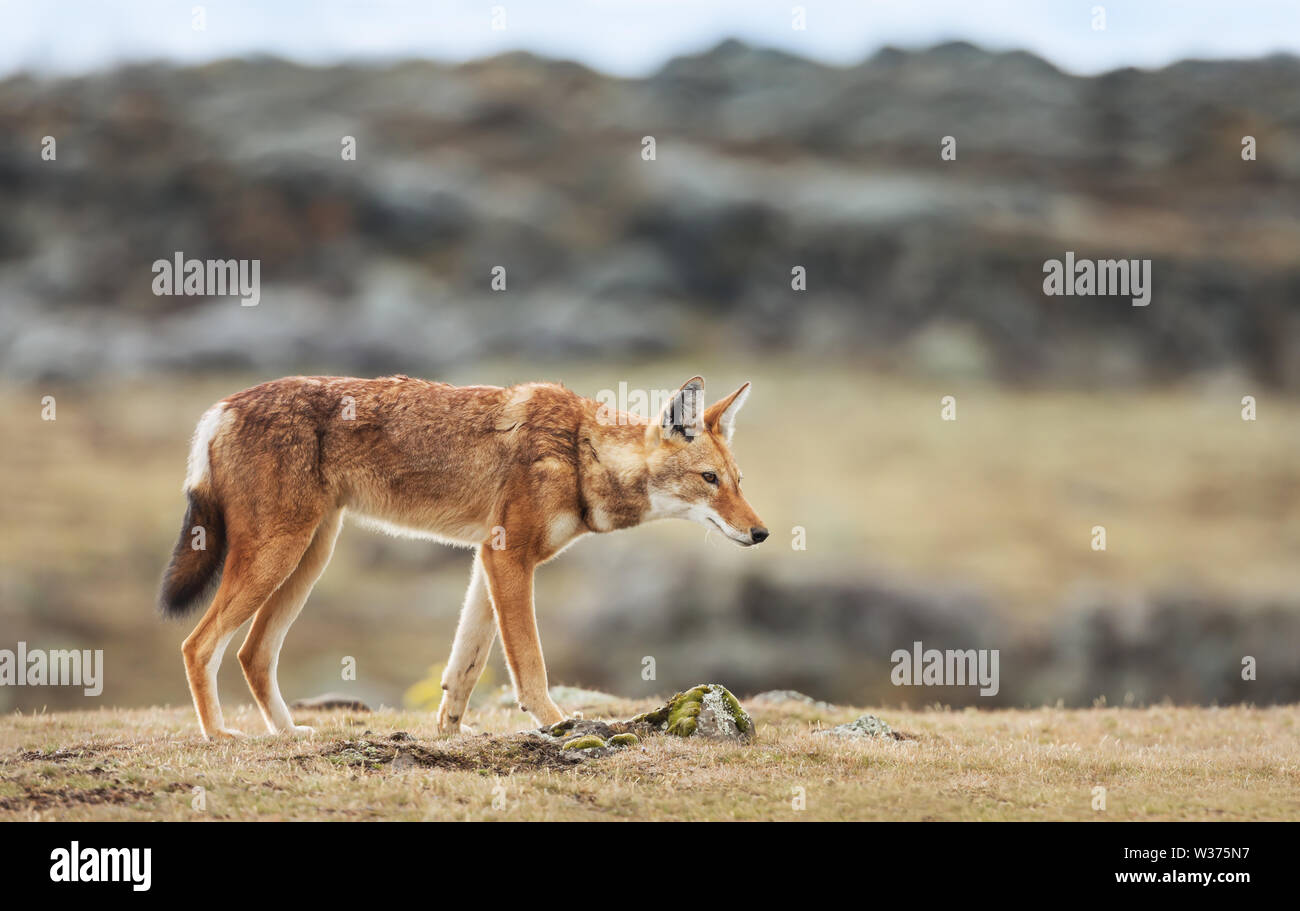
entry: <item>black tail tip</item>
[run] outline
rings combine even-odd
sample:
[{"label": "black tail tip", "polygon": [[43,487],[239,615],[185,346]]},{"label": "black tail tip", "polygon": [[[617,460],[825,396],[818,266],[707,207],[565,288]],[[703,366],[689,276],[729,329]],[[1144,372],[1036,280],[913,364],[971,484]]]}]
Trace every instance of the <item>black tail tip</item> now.
[{"label": "black tail tip", "polygon": [[210,575],[186,572],[173,561],[164,576],[157,600],[157,608],[160,615],[168,619],[183,617],[195,611],[207,601],[219,583],[221,574],[219,568]]},{"label": "black tail tip", "polygon": [[226,541],[221,509],[210,499],[191,489],[189,493],[189,502],[179,537],[168,566],[164,573],[157,601],[159,613],[168,618],[184,616],[204,604],[220,581],[225,561]]}]

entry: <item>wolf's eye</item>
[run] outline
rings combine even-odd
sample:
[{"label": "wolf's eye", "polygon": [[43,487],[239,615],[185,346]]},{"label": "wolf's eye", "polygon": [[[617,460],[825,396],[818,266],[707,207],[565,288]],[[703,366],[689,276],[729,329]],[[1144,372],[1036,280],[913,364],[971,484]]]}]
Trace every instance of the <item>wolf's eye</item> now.
[{"label": "wolf's eye", "polygon": [[701,474],[703,478],[707,483],[715,485],[718,483],[718,478],[715,472],[710,471],[706,471]]}]

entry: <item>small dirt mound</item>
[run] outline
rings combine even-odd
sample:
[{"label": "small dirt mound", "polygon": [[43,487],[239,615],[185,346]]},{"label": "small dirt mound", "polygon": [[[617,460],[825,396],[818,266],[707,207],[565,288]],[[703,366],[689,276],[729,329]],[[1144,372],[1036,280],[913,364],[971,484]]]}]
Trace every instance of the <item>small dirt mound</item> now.
[{"label": "small dirt mound", "polygon": [[77,788],[38,788],[27,786],[25,795],[0,798],[0,811],[29,810],[41,811],[57,808],[103,804],[122,805],[154,800],[164,793],[188,789],[189,785],[173,784],[156,791],[147,790],[128,786],[115,779],[113,784],[89,789]]},{"label": "small dirt mound", "polygon": [[[377,771],[386,769],[401,770],[418,767],[460,771],[481,771],[504,775],[523,770],[561,770],[580,765],[586,760],[619,752],[631,745],[625,735],[647,736],[655,732],[651,726],[633,722],[570,719],[536,731],[505,735],[478,734],[463,737],[435,745],[421,744],[404,731],[398,731],[386,736],[374,735],[362,739],[337,741],[317,752],[292,757],[299,761],[321,758],[341,766]],[[584,737],[598,738],[602,745],[589,749],[565,749],[565,745]]]},{"label": "small dirt mound", "polygon": [[29,750],[19,752],[16,757],[19,761],[28,762],[38,761],[59,762],[64,762],[91,757],[103,751],[99,748],[83,747],[75,747],[73,748],[62,748],[49,751]]},{"label": "small dirt mound", "polygon": [[0,766],[40,762],[69,763],[96,758],[104,754],[129,753],[135,748],[132,744],[112,743],[102,744],[83,745],[43,750],[20,750],[0,758]]},{"label": "small dirt mound", "polygon": [[383,736],[367,732],[362,739],[338,741],[316,752],[292,757],[299,762],[321,758],[340,766],[376,771],[387,768],[395,772],[417,767],[509,774],[521,770],[562,770],[639,746],[642,740],[665,732],[680,737],[720,738],[747,741],[754,737],[754,723],[729,690],[717,684],[703,684],[675,696],[663,708],[623,721],[605,721],[571,718],[537,730],[508,735],[476,734],[429,745],[420,744],[402,730]]},{"label": "small dirt mound", "polygon": [[290,708],[295,710],[310,711],[333,711],[338,710],[365,713],[371,712],[370,706],[358,699],[344,694],[328,693],[319,696],[297,700],[291,704]]},{"label": "small dirt mound", "polygon": [[584,758],[579,751],[564,752],[560,742],[529,733],[501,736],[482,734],[463,737],[444,746],[426,746],[404,738],[395,741],[376,738],[340,741],[316,753],[294,757],[298,759],[323,758],[338,765],[377,771],[389,766],[399,769],[416,767],[433,768],[455,771],[484,771],[503,775],[524,770],[562,770],[581,764]]}]

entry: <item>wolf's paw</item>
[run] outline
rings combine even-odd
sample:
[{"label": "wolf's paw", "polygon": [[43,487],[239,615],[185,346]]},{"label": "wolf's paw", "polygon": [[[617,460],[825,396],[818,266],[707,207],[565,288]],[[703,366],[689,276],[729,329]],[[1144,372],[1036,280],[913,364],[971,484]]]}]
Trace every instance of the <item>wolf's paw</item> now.
[{"label": "wolf's paw", "polygon": [[581,718],[581,712],[570,716],[559,710],[557,706],[552,703],[542,707],[538,710],[526,709],[541,727],[548,727],[567,720],[571,717]]},{"label": "wolf's paw", "polygon": [[439,734],[448,734],[471,733],[465,725],[461,723],[461,714],[452,715],[446,703],[439,707],[437,719],[437,729]]},{"label": "wolf's paw", "polygon": [[215,742],[224,741],[234,741],[246,739],[247,736],[241,731],[231,728],[218,728],[205,733],[205,739]]},{"label": "wolf's paw", "polygon": [[316,732],[314,727],[303,725],[294,725],[282,733],[287,736],[301,738],[309,738],[314,736]]}]

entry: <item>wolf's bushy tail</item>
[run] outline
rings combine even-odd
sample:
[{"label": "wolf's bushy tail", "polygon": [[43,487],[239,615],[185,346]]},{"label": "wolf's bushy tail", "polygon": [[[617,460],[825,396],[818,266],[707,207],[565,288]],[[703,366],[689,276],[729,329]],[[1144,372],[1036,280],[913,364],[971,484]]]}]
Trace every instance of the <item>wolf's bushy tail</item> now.
[{"label": "wolf's bushy tail", "polygon": [[168,566],[164,573],[158,602],[161,613],[167,617],[180,617],[202,605],[220,580],[225,560],[227,545],[222,508],[208,484],[187,490],[188,503],[179,538]]}]

